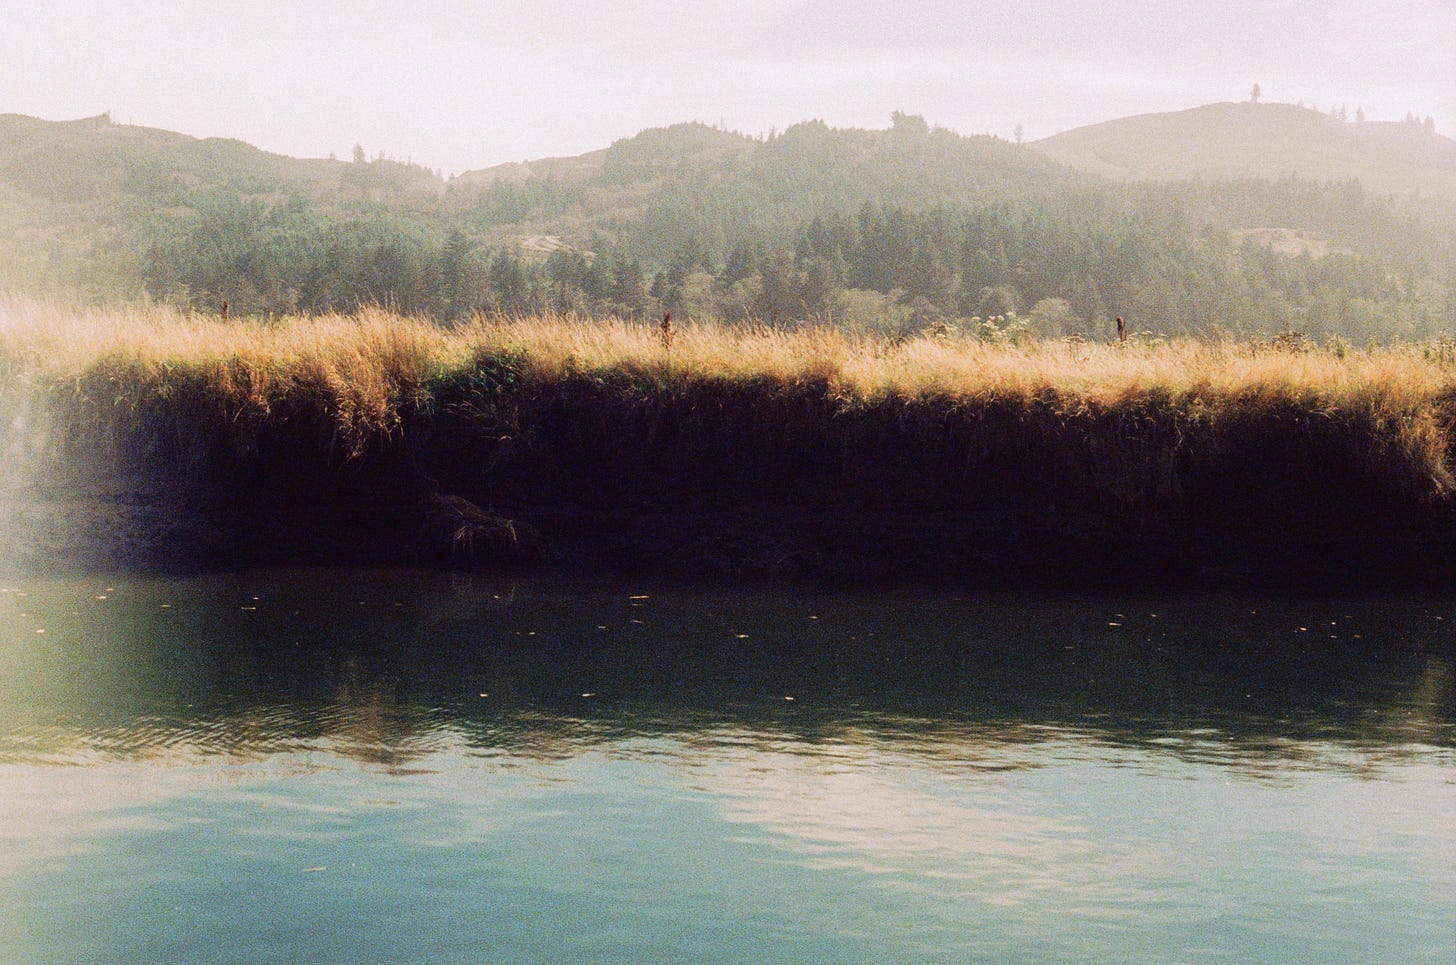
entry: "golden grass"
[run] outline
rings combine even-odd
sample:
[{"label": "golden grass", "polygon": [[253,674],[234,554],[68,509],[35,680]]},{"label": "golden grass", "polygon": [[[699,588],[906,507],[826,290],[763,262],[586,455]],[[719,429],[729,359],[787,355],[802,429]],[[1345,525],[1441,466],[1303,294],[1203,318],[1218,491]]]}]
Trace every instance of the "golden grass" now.
[{"label": "golden grass", "polygon": [[128,367],[159,381],[179,370],[215,375],[229,393],[264,403],[305,384],[351,394],[362,412],[380,412],[430,379],[462,371],[484,357],[510,357],[530,376],[548,380],[576,373],[624,373],[662,384],[685,378],[823,382],[850,398],[873,399],[879,396],[1033,397],[1051,390],[1111,405],[1132,395],[1151,393],[1240,396],[1279,395],[1340,404],[1374,396],[1390,401],[1428,399],[1456,385],[1456,370],[1425,358],[1417,345],[1350,352],[1343,358],[1317,351],[1256,350],[1243,343],[1186,339],[1152,346],[1050,342],[999,345],[961,338],[886,341],[824,329],[780,331],[688,323],[678,328],[672,350],[664,350],[656,328],[615,319],[591,320],[567,316],[477,320],[452,329],[382,311],[227,323],[163,308],[124,311],[64,310],[41,302],[0,299],[0,358],[8,370],[50,383],[78,380],[103,368],[115,374]]},{"label": "golden grass", "polygon": [[264,417],[279,400],[301,395],[322,401],[350,431],[386,430],[396,423],[399,404],[422,385],[428,373],[451,350],[444,333],[425,323],[373,310],[356,315],[285,319],[275,323],[219,321],[160,308],[126,312],[91,311],[65,312],[32,301],[0,301],[0,371],[34,389],[96,396],[103,385],[109,387],[112,405],[132,405],[175,394],[185,386],[201,386],[234,417],[244,413]]},{"label": "golden grass", "polygon": [[428,401],[431,388],[469,375],[490,359],[506,360],[522,379],[539,384],[580,376],[618,379],[648,391],[708,380],[819,387],[851,407],[888,399],[937,399],[952,404],[991,401],[1034,402],[1069,415],[1156,403],[1196,411],[1206,418],[1293,404],[1321,416],[1354,418],[1385,426],[1395,447],[1425,463],[1438,490],[1456,490],[1448,460],[1449,408],[1456,395],[1456,370],[1413,345],[1349,352],[1342,357],[1319,351],[1283,351],[1232,342],[1185,340],[1150,346],[1051,342],[999,345],[954,338],[890,342],[823,329],[778,331],[689,323],[677,328],[670,352],[655,325],[571,317],[481,318],[452,329],[374,309],[348,316],[294,317],[272,322],[223,322],[163,308],[128,310],[70,310],[33,300],[0,298],[0,403],[17,391],[84,397],[89,404],[126,408],[190,392],[230,417],[264,417],[283,399],[301,399],[322,406],[350,439],[395,429],[402,404]]}]

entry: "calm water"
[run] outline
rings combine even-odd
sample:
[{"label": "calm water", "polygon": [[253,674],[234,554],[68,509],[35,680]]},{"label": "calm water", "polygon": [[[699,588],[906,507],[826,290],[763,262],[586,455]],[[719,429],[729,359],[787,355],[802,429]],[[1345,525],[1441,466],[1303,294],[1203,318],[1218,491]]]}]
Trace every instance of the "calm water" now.
[{"label": "calm water", "polygon": [[414,573],[274,572],[180,580],[94,577],[0,581],[0,952],[5,961],[845,961],[1452,962],[1456,945],[1456,598],[1408,597],[1349,602],[1261,598],[867,595],[685,589],[642,583],[560,583]]}]

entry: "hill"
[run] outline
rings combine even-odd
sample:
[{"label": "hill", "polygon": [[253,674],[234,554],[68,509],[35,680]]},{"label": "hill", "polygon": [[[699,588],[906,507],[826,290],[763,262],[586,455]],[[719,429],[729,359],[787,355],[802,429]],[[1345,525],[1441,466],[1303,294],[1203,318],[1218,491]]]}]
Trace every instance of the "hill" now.
[{"label": "hill", "polygon": [[[1113,314],[1127,316],[1139,332],[1272,332],[1288,329],[1364,339],[1456,331],[1456,210],[1381,196],[1350,181],[1288,176],[1357,126],[1375,132],[1390,171],[1425,169],[1422,159],[1449,149],[1449,140],[1396,125],[1346,125],[1294,108],[1215,105],[1177,116],[1193,132],[1179,140],[1159,118],[1128,118],[1092,151],[1110,171],[1092,174],[1046,156],[1049,140],[1034,148],[930,127],[922,117],[895,113],[887,130],[837,129],[813,120],[761,138],[691,123],[644,131],[586,155],[497,166],[445,181],[427,169],[357,152],[351,161],[293,159],[244,144],[113,124],[106,115],[68,123],[0,115],[0,287],[109,301],[144,297],[206,311],[228,302],[234,314],[348,311],[373,303],[453,321],[478,311],[688,316],[784,323],[810,318],[899,335],[930,328],[983,331],[990,338],[1106,332]],[[1229,152],[1230,162],[1275,155],[1299,160],[1186,180],[1151,181],[1116,162],[1144,141],[1166,156],[1160,177],[1175,178],[1177,157],[1206,158],[1201,139],[1259,146]]]},{"label": "hill", "polygon": [[508,162],[487,168],[464,172],[451,179],[452,186],[461,187],[475,186],[486,187],[496,182],[519,183],[534,179],[583,180],[600,173],[608,150],[602,149],[576,156],[547,158],[517,162]]},{"label": "hill", "polygon": [[328,159],[299,159],[266,152],[236,139],[194,137],[170,131],[114,123],[107,114],[71,121],[53,122],[23,115],[0,114],[0,286],[102,295],[130,292],[137,287],[140,252],[201,211],[222,204],[257,203],[274,206],[296,198],[338,200],[412,192],[440,193],[444,182],[424,168],[381,159],[359,165]]},{"label": "hill", "polygon": [[1117,179],[1257,178],[1270,179],[1290,175],[1325,181],[1357,180],[1372,192],[1444,198],[1456,204],[1456,141],[1434,133],[1422,124],[1409,122],[1347,122],[1314,110],[1283,104],[1219,103],[1177,112],[1140,115],[1079,128],[1032,143],[1029,147],[1044,156],[1080,170]]},{"label": "hill", "polygon": [[966,137],[930,126],[921,118],[896,113],[888,130],[834,129],[820,121],[803,122],[766,138],[754,138],[692,122],[647,130],[586,155],[506,165],[462,174],[451,182],[452,195],[488,219],[529,225],[532,233],[559,234],[575,245],[589,247],[603,239],[621,243],[632,256],[660,265],[691,239],[722,259],[738,243],[782,244],[785,235],[815,215],[856,209],[865,203],[926,208],[1005,200],[1080,179],[1076,173],[990,136]]},{"label": "hill", "polygon": [[175,132],[113,123],[108,114],[69,122],[49,122],[21,115],[0,114],[0,180],[43,199],[71,203],[102,201],[121,194],[161,204],[175,203],[200,190],[229,190],[244,194],[266,194],[292,187],[305,188],[337,181],[342,164],[335,161],[301,160],[268,153],[237,140],[218,138],[199,139]]}]

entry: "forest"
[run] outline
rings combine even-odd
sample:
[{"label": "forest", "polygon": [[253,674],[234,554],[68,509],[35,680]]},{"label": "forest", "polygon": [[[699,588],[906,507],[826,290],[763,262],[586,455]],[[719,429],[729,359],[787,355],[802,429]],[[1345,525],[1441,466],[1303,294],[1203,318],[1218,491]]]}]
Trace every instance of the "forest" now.
[{"label": "forest", "polygon": [[950,330],[993,338],[1107,336],[1117,314],[1145,337],[1209,334],[1256,336],[1291,332],[1363,342],[1438,337],[1456,328],[1456,205],[1378,195],[1355,183],[1296,178],[1116,182],[1073,171],[1017,144],[930,128],[922,118],[897,113],[887,131],[837,130],[812,121],[757,139],[691,123],[642,133],[541,175],[444,178],[423,168],[356,149],[352,161],[303,162],[267,155],[235,142],[111,138],[94,148],[96,131],[37,129],[32,150],[0,157],[10,220],[25,210],[71,228],[18,234],[0,257],[0,286],[80,292],[95,300],[148,299],[212,314],[226,301],[235,317],[352,311],[372,305],[452,323],[480,313],[689,318],[793,326],[807,322],[896,337]]}]

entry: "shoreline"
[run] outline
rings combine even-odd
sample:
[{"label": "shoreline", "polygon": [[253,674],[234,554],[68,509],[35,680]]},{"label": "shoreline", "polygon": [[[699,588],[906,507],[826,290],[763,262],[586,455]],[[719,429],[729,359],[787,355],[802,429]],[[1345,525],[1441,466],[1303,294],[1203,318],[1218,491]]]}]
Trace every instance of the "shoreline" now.
[{"label": "shoreline", "polygon": [[685,327],[669,355],[643,326],[558,320],[484,324],[462,334],[381,314],[265,327],[123,319],[108,344],[62,369],[36,349],[40,335],[0,331],[0,403],[7,399],[1,551],[19,564],[196,570],[281,564],[440,565],[861,585],[1347,588],[1456,585],[1456,370],[1409,350],[1351,360],[1234,346],[1089,347],[855,342],[831,332],[771,333]]},{"label": "shoreline", "polygon": [[[284,568],[416,569],[550,579],[646,579],[691,585],[796,587],[831,592],[915,590],[981,592],[1257,592],[1355,595],[1456,590],[1456,566],[1449,548],[1391,542],[1375,546],[1351,542],[1321,544],[1308,552],[1206,554],[1167,543],[1082,539],[1070,544],[1060,532],[1023,535],[992,548],[967,543],[941,518],[881,520],[901,538],[888,553],[853,552],[853,544],[867,529],[820,515],[787,532],[775,526],[788,510],[767,519],[744,512],[666,517],[519,515],[515,518],[486,513],[492,527],[508,524],[531,534],[532,543],[522,558],[445,557],[436,545],[371,532],[340,541],[328,526],[300,527],[278,540],[275,527],[188,509],[179,514],[166,500],[134,496],[115,500],[95,497],[0,503],[8,533],[0,545],[0,568],[9,573],[42,576],[93,573],[131,573],[178,577]],[[17,548],[16,534],[29,540],[40,531],[41,539]],[[408,507],[395,507],[403,515],[416,516]],[[814,532],[831,535],[815,543]]]}]

